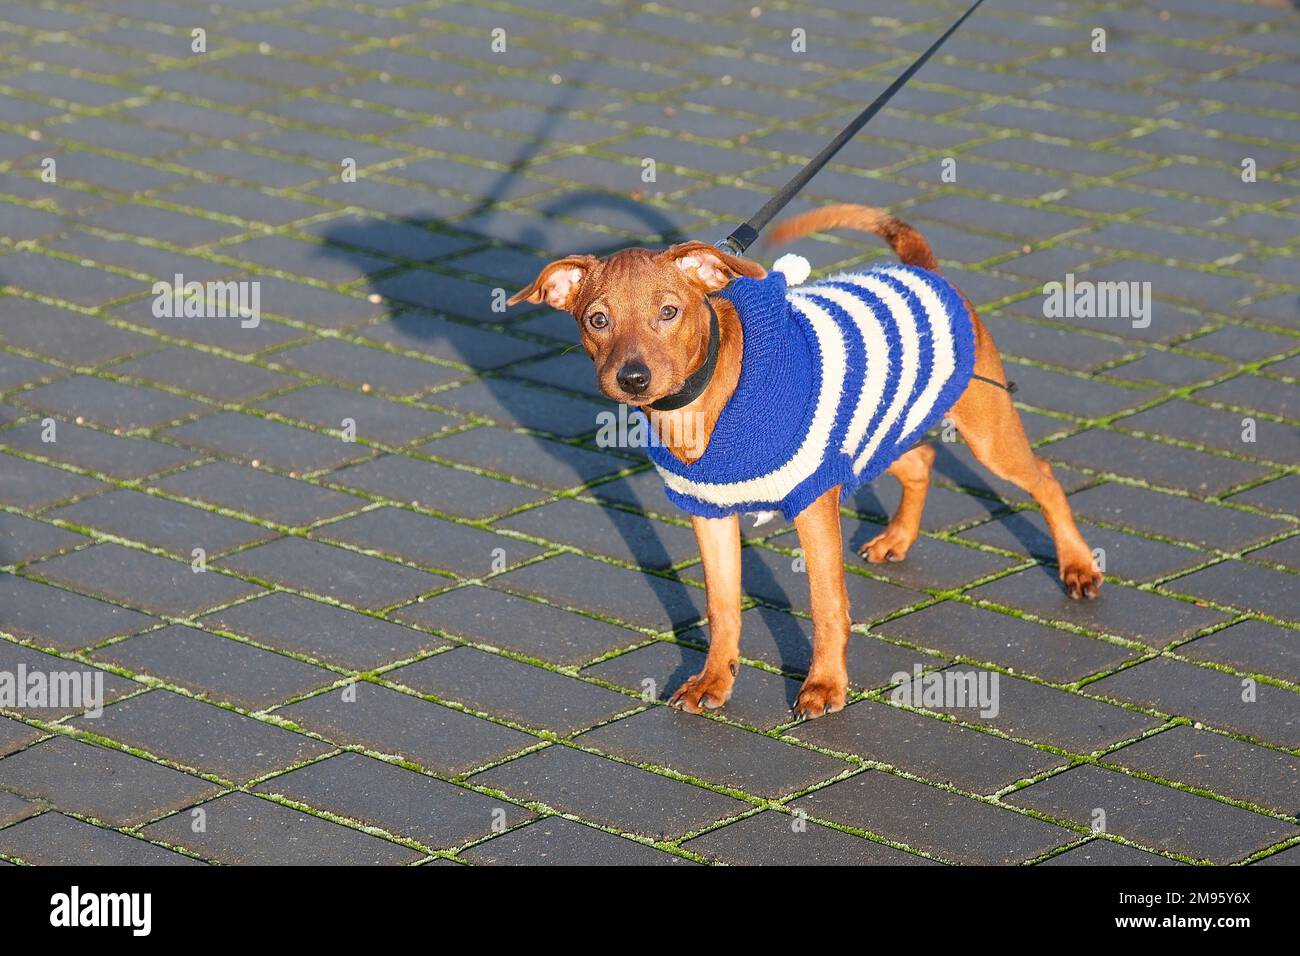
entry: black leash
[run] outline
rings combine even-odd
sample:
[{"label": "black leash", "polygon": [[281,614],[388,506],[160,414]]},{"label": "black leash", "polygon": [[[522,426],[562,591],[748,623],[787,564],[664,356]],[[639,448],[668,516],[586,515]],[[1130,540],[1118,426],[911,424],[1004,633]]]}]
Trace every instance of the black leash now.
[{"label": "black leash", "polygon": [[[976,1],[920,56],[753,216],[734,230],[729,236],[714,244],[717,249],[741,256],[757,238],[760,232],[848,142],[852,139],[925,64],[929,59],[982,4],[983,0]],[[716,367],[720,338],[719,320],[711,302],[706,298],[710,314],[710,337],[705,363],[685,381],[681,389],[647,406],[659,411],[672,411],[689,405],[707,388]],[[1010,394],[1016,390],[1014,382],[1006,385],[978,375],[972,377],[1006,389]]]},{"label": "black leash", "polygon": [[749,220],[739,226],[726,238],[715,244],[720,250],[740,255],[754,242],[760,232],[806,185],[912,77],[928,60],[975,11],[984,0],[976,0],[916,61],[914,61],[902,74],[806,165]]}]

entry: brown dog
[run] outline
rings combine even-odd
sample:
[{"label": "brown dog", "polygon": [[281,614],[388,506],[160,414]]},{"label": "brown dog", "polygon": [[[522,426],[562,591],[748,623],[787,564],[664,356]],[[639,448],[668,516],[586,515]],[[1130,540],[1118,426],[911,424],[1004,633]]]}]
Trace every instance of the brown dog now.
[{"label": "brown dog", "polygon": [[[680,410],[657,411],[649,406],[677,393],[709,356],[711,311],[705,299],[741,276],[762,280],[767,272],[754,262],[722,252],[703,242],[689,241],[658,252],[636,247],[604,257],[570,256],[547,265],[532,284],[508,300],[542,302],[572,313],[579,322],[584,347],[595,363],[599,388],[612,399],[642,407],[671,453],[684,463],[699,459],[740,378],[743,336],[739,315],[727,299],[711,297],[720,332],[713,375],[702,392]],[[973,378],[947,414],[977,458],[996,475],[1025,489],[1041,507],[1054,540],[1061,579],[1070,598],[1096,598],[1102,580],[1091,551],[1076,526],[1068,502],[1048,463],[1033,453],[1008,391]],[[850,623],[840,532],[839,486],[823,493],[794,518],[809,577],[814,634],[811,667],[794,706],[797,717],[810,718],[842,709],[847,695],[846,652]],[[705,572],[710,645],[704,668],[677,689],[670,704],[693,713],[727,702],[738,670],[741,592],[739,515],[692,518]],[[938,272],[937,263],[926,241],[910,226],[880,211],[841,204],[801,215],[776,226],[770,237],[775,243],[840,226],[866,230],[884,237],[904,264]],[[887,469],[902,485],[901,504],[885,530],[862,547],[860,554],[870,562],[901,561],[917,538],[935,450],[922,442],[900,456]],[[999,384],[1006,381],[996,346],[968,300],[963,296],[975,337],[975,375]],[[703,442],[686,443],[682,415],[703,423]]]}]

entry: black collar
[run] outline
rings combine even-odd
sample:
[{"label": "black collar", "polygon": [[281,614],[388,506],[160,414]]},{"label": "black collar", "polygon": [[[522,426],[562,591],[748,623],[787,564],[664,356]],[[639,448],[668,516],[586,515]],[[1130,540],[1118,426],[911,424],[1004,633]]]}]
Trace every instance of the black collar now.
[{"label": "black collar", "polygon": [[659,411],[672,411],[688,405],[698,398],[708,386],[716,368],[720,343],[720,329],[718,317],[710,299],[706,296],[705,300],[710,316],[710,335],[706,359],[699,369],[689,376],[678,391],[649,404],[650,408]]}]

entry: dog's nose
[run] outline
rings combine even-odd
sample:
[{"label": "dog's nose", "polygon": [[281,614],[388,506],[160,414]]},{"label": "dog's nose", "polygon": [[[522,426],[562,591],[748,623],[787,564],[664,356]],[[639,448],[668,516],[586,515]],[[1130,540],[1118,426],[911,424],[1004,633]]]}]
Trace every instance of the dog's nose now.
[{"label": "dog's nose", "polygon": [[625,392],[631,395],[638,395],[644,393],[650,384],[651,374],[647,366],[638,360],[624,364],[618,372],[616,378],[620,387]]}]

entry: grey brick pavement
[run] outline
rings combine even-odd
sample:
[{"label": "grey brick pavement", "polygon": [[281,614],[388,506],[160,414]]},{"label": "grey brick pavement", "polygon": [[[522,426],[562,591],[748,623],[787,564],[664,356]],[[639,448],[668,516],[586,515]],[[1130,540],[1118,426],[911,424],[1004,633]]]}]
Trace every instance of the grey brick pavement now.
[{"label": "grey brick pavement", "polygon": [[[959,12],[951,2],[637,4],[606,0],[514,0],[486,5],[404,0],[10,0],[0,18],[0,862],[39,863],[1295,863],[1300,842],[1300,535],[1297,525],[1300,329],[1299,15],[1282,3],[1188,0],[1117,4],[993,0],[797,201],[886,204],[921,228],[998,337],[1033,441],[1059,472],[1109,580],[1100,602],[1080,607],[1062,597],[1040,515],[957,446],[942,443],[922,539],[902,566],[850,565],[852,702],[841,714],[793,726],[788,709],[808,661],[807,597],[789,528],[763,528],[746,542],[745,663],[731,704],[708,718],[671,713],[661,703],[703,658],[703,577],[687,526],[637,452],[596,446],[600,398],[567,316],[492,306],[557,254],[715,236],[750,211]],[[1043,284],[1075,279],[1151,282],[1152,321],[1046,316]],[[256,280],[261,320],[155,315],[154,282]],[[922,701],[890,707],[899,672],[999,677],[998,713]],[[799,244],[821,272],[882,254],[861,236],[834,235]],[[898,500],[884,481],[844,509],[846,539],[868,538]],[[99,683],[104,705],[11,690],[77,672]]]}]

